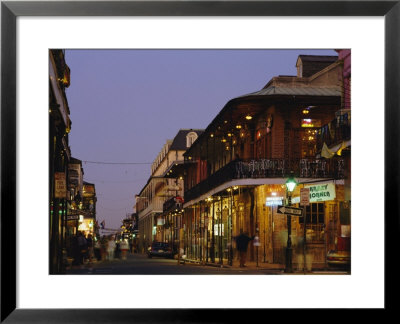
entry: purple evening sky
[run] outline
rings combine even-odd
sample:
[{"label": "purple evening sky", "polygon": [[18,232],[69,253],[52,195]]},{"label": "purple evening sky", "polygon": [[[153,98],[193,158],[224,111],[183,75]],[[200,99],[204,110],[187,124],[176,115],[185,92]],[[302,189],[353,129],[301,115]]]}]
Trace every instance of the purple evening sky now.
[{"label": "purple evening sky", "polygon": [[[338,55],[334,50],[66,50],[66,61],[71,70],[71,84],[67,91],[71,121],[70,144],[72,156],[83,161],[84,181],[95,183],[98,200],[97,205],[97,221],[105,220],[106,228],[119,228],[127,213],[133,213],[134,196],[139,193],[149,178],[151,165],[167,139],[173,139],[179,129],[205,128],[229,100],[238,96],[260,90],[275,75],[296,75],[295,63],[298,55],[302,54],[323,55]],[[150,163],[148,164],[92,164],[84,161],[130,163]]]}]

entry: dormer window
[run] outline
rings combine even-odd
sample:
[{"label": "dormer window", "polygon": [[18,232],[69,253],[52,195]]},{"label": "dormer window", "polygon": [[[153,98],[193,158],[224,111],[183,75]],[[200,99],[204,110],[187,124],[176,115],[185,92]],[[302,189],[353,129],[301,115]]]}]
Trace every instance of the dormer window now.
[{"label": "dormer window", "polygon": [[189,148],[195,141],[198,137],[197,133],[193,132],[191,132],[187,134],[186,139],[186,147]]}]

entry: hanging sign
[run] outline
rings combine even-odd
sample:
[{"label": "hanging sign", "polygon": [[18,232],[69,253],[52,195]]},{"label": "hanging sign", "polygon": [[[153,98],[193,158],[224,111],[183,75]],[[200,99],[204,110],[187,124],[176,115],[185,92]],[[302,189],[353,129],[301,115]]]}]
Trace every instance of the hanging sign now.
[{"label": "hanging sign", "polygon": [[310,203],[310,188],[301,188],[300,191],[300,205],[304,206],[308,206]]},{"label": "hanging sign", "polygon": [[309,197],[311,203],[314,202],[327,201],[334,200],[336,197],[335,185],[332,183],[327,183],[329,184],[308,185],[305,186],[305,188],[309,188],[310,192]]},{"label": "hanging sign", "polygon": [[55,182],[55,198],[66,198],[67,190],[66,182],[66,178],[65,173],[61,172],[55,172],[54,176]]}]

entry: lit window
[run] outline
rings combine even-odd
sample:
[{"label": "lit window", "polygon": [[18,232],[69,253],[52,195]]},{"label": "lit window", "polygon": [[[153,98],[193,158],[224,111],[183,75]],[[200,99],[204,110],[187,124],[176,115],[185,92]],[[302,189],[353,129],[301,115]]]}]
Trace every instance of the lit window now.
[{"label": "lit window", "polygon": [[321,120],[315,119],[302,119],[301,122],[301,127],[321,127]]}]

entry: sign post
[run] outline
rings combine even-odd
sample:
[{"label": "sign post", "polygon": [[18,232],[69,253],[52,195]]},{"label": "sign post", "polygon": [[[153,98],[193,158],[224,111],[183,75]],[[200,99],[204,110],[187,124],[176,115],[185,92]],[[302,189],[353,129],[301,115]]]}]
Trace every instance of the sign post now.
[{"label": "sign post", "polygon": [[306,270],[306,218],[307,220],[306,213],[306,206],[309,206],[310,202],[310,189],[309,187],[307,188],[301,188],[300,191],[300,203],[303,207],[303,216],[304,214],[303,223],[303,271],[304,273]]},{"label": "sign post", "polygon": [[300,205],[304,206],[308,206],[310,203],[310,188],[301,188],[300,191]]},{"label": "sign post", "polygon": [[277,213],[281,214],[285,214],[287,217],[288,235],[288,239],[286,253],[286,263],[285,272],[287,272],[291,273],[292,271],[292,257],[291,236],[291,217],[293,216],[302,217],[303,215],[303,209],[301,208],[291,207],[291,197],[289,196],[288,202],[288,206],[278,206]]},{"label": "sign post", "polygon": [[302,217],[303,215],[303,209],[301,208],[292,207],[284,206],[278,206],[278,210],[276,211],[280,214],[283,214],[297,216]]}]

